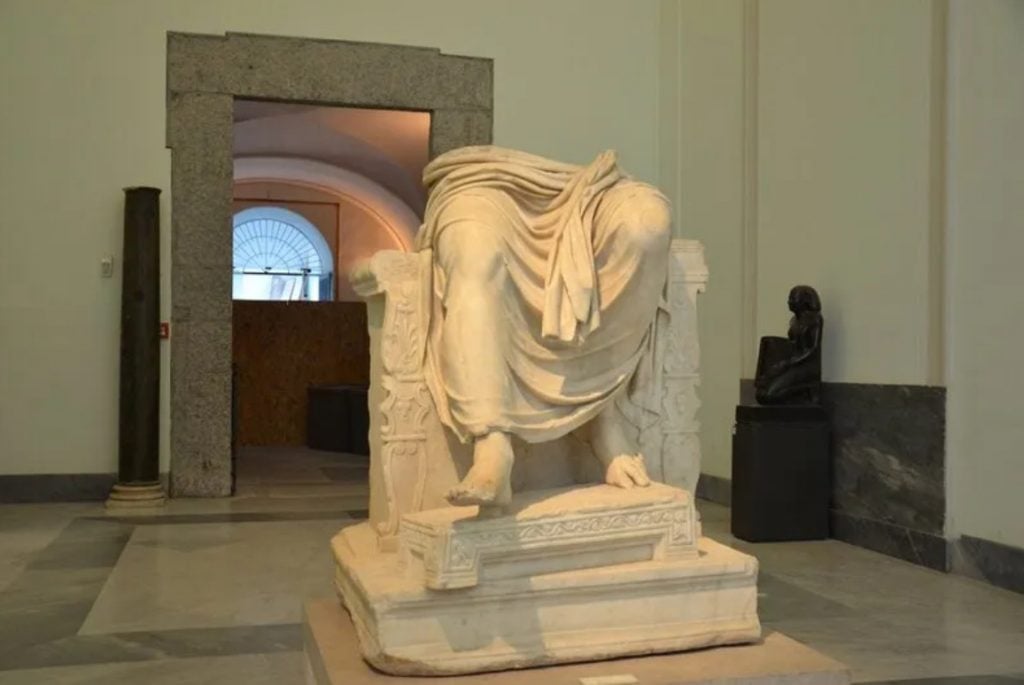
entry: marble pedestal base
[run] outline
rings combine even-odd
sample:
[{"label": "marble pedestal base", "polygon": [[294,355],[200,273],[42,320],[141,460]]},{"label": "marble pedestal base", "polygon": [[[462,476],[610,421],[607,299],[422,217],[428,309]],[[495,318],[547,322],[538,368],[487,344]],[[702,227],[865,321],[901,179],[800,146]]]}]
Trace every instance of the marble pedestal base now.
[{"label": "marble pedestal base", "polygon": [[474,508],[446,508],[409,515],[402,520],[398,553],[379,551],[376,535],[368,523],[347,527],[331,542],[337,566],[336,586],[353,620],[363,656],[383,672],[410,675],[459,674],[667,652],[756,641],[761,635],[756,609],[757,560],[700,536],[689,493],[663,485],[630,490],[602,486],[518,494],[506,516],[478,519]]},{"label": "marble pedestal base", "polygon": [[106,508],[111,509],[130,509],[160,507],[167,503],[162,484],[158,482],[151,484],[115,484],[106,502]]},{"label": "marble pedestal base", "polygon": [[[602,662],[569,664],[549,667],[542,671],[520,670],[489,674],[485,680],[491,685],[535,685],[539,683],[557,683],[595,685],[611,683],[645,685],[850,685],[850,675],[845,666],[779,633],[770,633],[759,643],[715,648],[693,652],[657,655]],[[360,656],[354,627],[348,615],[335,599],[330,598],[306,603],[303,633],[307,685],[409,685],[413,680],[374,671]],[[466,677],[430,678],[429,685],[466,685]]]}]

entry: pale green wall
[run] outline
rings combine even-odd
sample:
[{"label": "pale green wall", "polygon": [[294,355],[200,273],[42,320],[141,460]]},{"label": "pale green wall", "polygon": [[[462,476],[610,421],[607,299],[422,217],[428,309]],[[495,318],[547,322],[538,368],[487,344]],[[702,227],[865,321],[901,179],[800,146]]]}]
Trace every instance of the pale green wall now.
[{"label": "pale green wall", "polygon": [[664,0],[660,33],[662,60],[661,118],[662,156],[659,167],[662,187],[673,201],[678,234],[703,242],[710,275],[707,291],[699,299],[701,361],[700,413],[703,472],[723,477],[730,475],[731,431],[741,371],[742,228],[744,213],[743,190],[743,0]]},{"label": "pale green wall", "polygon": [[[728,477],[730,433],[739,377],[750,375],[757,336],[785,328],[784,291],[797,279],[820,287],[826,300],[828,381],[942,383],[933,367],[946,342],[945,370],[949,380],[949,448],[950,534],[967,533],[1024,546],[1020,489],[1019,349],[1022,336],[1021,283],[1021,132],[1024,10],[1013,0],[954,3],[947,240],[948,282],[935,281],[937,247],[934,175],[942,166],[935,148],[935,17],[942,0],[889,3],[840,0],[737,0],[434,2],[307,0],[270,4],[237,0],[153,2],[9,0],[0,5],[0,151],[0,473],[107,472],[115,469],[119,281],[99,278],[99,258],[120,252],[122,185],[150,184],[169,189],[169,160],[164,145],[165,32],[171,30],[218,33],[228,30],[426,45],[448,52],[495,58],[495,142],[582,162],[603,148],[617,148],[628,171],[661,184],[675,204],[678,234],[704,241],[712,276],[701,310],[704,471]],[[935,340],[936,309],[941,316],[946,291],[946,340]],[[170,223],[164,211],[165,259]]]},{"label": "pale green wall", "polygon": [[931,0],[902,0],[895,2],[775,0],[760,3],[758,48],[756,334],[784,335],[790,316],[785,303],[790,287],[800,282],[815,286],[822,297],[826,324],[823,363],[823,380],[837,382],[925,384],[929,383],[929,271],[931,140]]},{"label": "pale green wall", "polygon": [[973,0],[952,3],[950,17],[950,71],[948,225],[948,384],[947,481],[949,500],[947,531],[951,536],[966,534],[1024,548],[1024,440],[1022,351],[1024,343],[1024,140],[1024,3],[1013,0]]},{"label": "pale green wall", "polygon": [[663,0],[661,7],[661,149],[676,152],[659,160],[660,179],[674,201],[681,233],[704,242],[711,275],[707,294],[701,300],[702,386],[702,443],[705,473],[730,476],[731,433],[740,377],[753,377],[759,336],[784,334],[789,321],[785,301],[790,287],[802,281],[816,286],[824,298],[826,324],[824,377],[832,382],[941,384],[941,339],[934,339],[935,313],[941,313],[941,283],[935,283],[933,240],[941,247],[941,222],[934,212],[933,174],[938,172],[932,114],[943,93],[934,91],[933,74],[943,63],[932,54],[937,2],[922,0],[876,3],[853,0]]},{"label": "pale green wall", "polygon": [[[116,467],[119,280],[99,278],[100,257],[120,253],[122,186],[147,184],[164,188],[164,264],[168,263],[169,154],[164,148],[166,32],[170,30],[218,34],[233,31],[422,45],[452,53],[495,58],[495,142],[566,160],[585,162],[607,147],[619,150],[623,167],[641,179],[656,180],[658,107],[657,4],[654,0],[506,0],[494,3],[471,0],[297,0],[271,3],[246,0],[177,0],[161,2],[130,0],[5,0],[0,5],[0,81],[4,90],[0,113],[0,387],[0,473],[112,472]],[[167,465],[167,379],[165,355],[162,462]],[[164,292],[169,295],[169,274],[163,274]]]}]

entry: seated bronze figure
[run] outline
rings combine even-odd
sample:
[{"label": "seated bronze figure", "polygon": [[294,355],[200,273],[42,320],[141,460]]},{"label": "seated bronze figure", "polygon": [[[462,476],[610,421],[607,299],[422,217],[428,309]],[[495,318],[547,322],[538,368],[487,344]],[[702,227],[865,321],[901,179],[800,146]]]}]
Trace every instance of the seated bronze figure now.
[{"label": "seated bronze figure", "polygon": [[792,287],[788,300],[788,306],[793,315],[786,338],[770,336],[761,338],[755,384],[757,402],[765,405],[818,403],[820,398],[821,376],[821,346],[823,323],[820,300],[814,288],[804,285]]}]

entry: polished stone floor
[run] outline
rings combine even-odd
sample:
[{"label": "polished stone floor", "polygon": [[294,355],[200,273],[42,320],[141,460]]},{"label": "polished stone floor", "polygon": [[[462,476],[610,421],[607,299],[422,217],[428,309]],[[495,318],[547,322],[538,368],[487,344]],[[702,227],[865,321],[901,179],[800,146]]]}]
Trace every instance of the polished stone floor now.
[{"label": "polished stone floor", "polygon": [[[365,458],[304,450],[248,450],[240,457],[237,497],[217,500],[173,500],[159,513],[111,516],[98,504],[0,505],[0,685],[28,683],[281,684],[302,683],[300,622],[302,601],[331,595],[331,566],[326,541],[341,527],[366,516]],[[908,685],[1024,685],[1024,597],[959,576],[945,575],[835,541],[751,545],[735,541],[728,533],[729,509],[701,502],[705,533],[761,558],[760,613],[767,628],[783,632],[851,666],[856,681],[908,680]]]}]

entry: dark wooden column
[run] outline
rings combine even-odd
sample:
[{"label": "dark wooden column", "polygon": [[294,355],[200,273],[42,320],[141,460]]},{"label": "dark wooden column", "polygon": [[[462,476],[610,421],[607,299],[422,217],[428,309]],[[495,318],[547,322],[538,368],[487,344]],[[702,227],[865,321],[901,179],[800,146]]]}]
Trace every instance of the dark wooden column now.
[{"label": "dark wooden column", "polygon": [[113,489],[107,503],[111,507],[160,505],[165,500],[159,478],[159,438],[160,352],[159,325],[160,299],[159,282],[160,262],[159,203],[160,189],[147,187],[125,188],[124,234],[122,259],[123,271],[121,315],[119,422],[118,482]]}]

